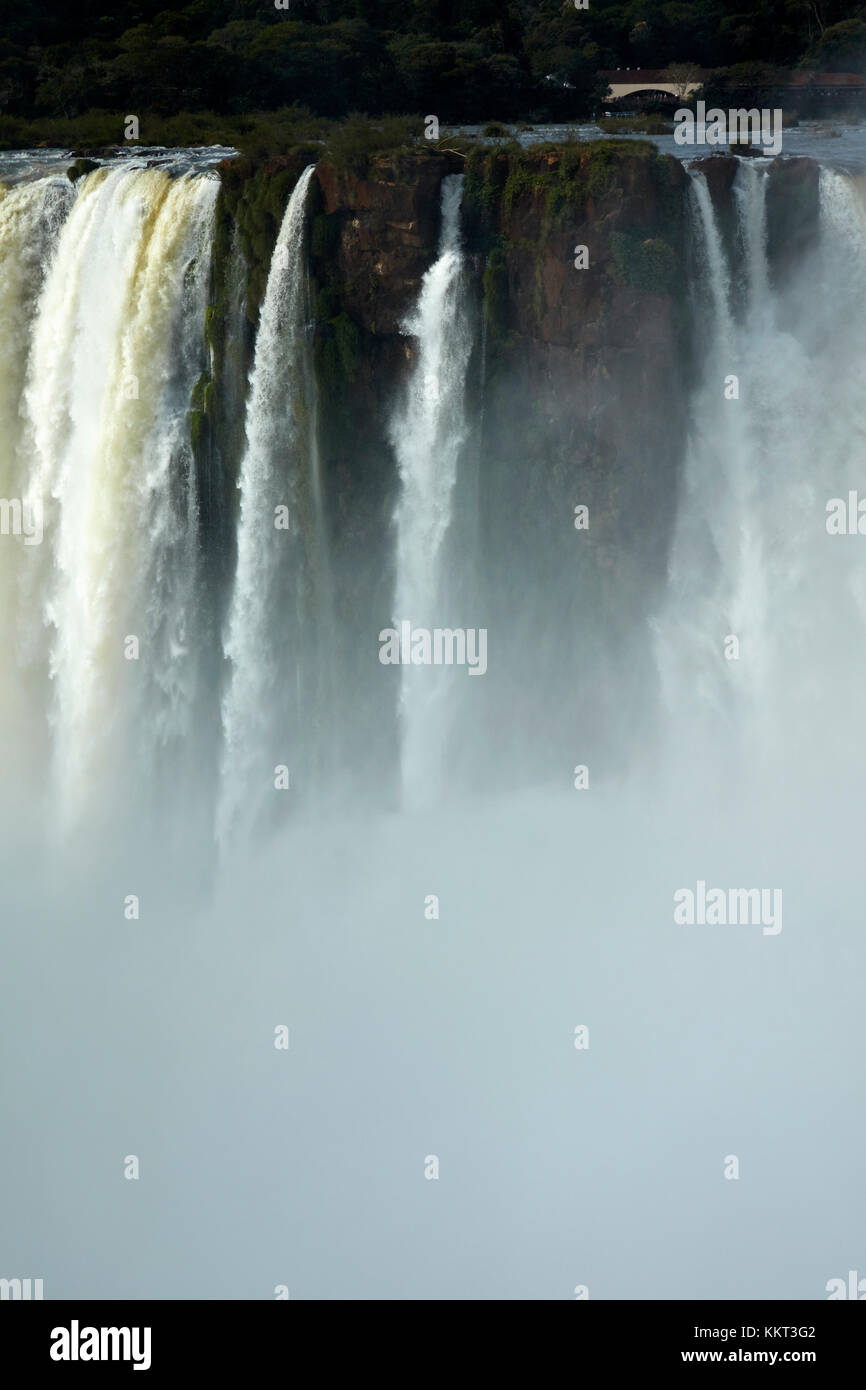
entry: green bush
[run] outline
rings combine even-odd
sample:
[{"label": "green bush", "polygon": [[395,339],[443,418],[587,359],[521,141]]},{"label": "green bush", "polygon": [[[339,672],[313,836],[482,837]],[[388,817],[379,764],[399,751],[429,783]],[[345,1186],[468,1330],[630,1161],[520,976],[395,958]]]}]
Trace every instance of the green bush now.
[{"label": "green bush", "polygon": [[359,174],[365,173],[373,156],[378,154],[403,152],[418,147],[430,149],[432,144],[423,139],[423,123],[418,117],[395,116],[374,120],[355,114],[345,121],[332,126],[327,134],[327,152],[329,161],[338,169],[347,169]]},{"label": "green bush", "polygon": [[672,134],[674,130],[673,122],[659,115],[645,115],[647,116],[625,117],[597,118],[596,124],[603,132],[612,134],[641,133],[660,135]]}]

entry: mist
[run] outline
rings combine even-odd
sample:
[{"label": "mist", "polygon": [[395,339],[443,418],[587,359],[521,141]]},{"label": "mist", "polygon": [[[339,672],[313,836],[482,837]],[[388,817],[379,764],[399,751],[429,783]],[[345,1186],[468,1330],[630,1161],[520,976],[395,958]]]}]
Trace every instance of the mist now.
[{"label": "mist", "polygon": [[[204,333],[215,180],[130,169],[88,175],[72,199],[49,177],[0,199],[0,311],[17,332],[22,362],[1,395],[5,495],[50,497],[42,547],[4,536],[2,850],[4,922],[2,1009],[4,1272],[44,1278],[47,1298],[357,1299],[814,1299],[862,1259],[862,935],[860,896],[865,585],[860,535],[830,530],[828,503],[857,489],[865,425],[866,215],[858,177],[821,170],[816,237],[779,269],[765,202],[772,161],[741,159],[726,220],[697,160],[688,170],[680,375],[688,406],[652,510],[627,511],[613,567],[594,552],[595,495],[569,477],[554,502],[524,481],[545,459],[508,451],[490,410],[509,393],[543,440],[572,428],[572,402],[543,419],[518,362],[492,370],[471,246],[460,240],[460,178],[443,179],[440,239],[405,325],[406,371],[386,392],[380,435],[394,474],[373,584],[352,585],[351,529],[314,439],[320,415],[304,233],[310,169],[287,206],[261,314],[248,403],[224,593],[207,589],[208,539],[185,407],[208,363]],[[486,633],[486,667],[382,664],[379,632],[400,622]],[[778,893],[778,919],[677,921],[676,894]],[[148,355],[140,401],[108,388]],[[99,293],[106,242],[122,269],[110,297]],[[289,545],[274,549],[273,509],[287,504]],[[26,223],[2,218],[10,197],[23,204]],[[582,498],[591,497],[587,531],[572,524]]]}]

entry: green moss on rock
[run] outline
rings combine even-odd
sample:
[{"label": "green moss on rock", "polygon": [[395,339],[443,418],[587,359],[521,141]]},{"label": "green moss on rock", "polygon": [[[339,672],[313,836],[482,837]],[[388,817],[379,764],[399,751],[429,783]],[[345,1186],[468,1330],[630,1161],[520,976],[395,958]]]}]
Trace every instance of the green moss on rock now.
[{"label": "green moss on rock", "polygon": [[500,342],[506,336],[508,324],[508,273],[506,260],[503,248],[497,247],[491,251],[483,276],[484,308],[489,337],[492,344]]},{"label": "green moss on rock", "polygon": [[644,236],[637,230],[612,232],[610,240],[611,256],[618,275],[626,285],[643,292],[661,294],[671,292],[675,287],[678,276],[677,260],[672,246],[660,236]]},{"label": "green moss on rock", "polygon": [[245,300],[247,317],[251,323],[256,323],[267,282],[273,250],[291,192],[304,168],[318,159],[320,152],[318,147],[303,145],[288,153],[258,164],[248,159],[226,160],[220,167],[221,184],[220,199],[222,214],[236,230],[240,249],[246,266]]}]

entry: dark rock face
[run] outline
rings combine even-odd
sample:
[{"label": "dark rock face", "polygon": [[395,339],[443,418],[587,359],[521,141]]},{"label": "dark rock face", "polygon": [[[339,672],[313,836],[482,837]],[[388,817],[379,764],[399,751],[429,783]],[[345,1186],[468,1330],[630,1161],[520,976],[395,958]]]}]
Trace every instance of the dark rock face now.
[{"label": "dark rock face", "polygon": [[[492,576],[489,601],[507,671],[504,687],[525,688],[518,676],[529,658],[544,686],[562,686],[554,706],[574,713],[561,728],[532,732],[540,745],[534,761],[561,776],[566,749],[591,748],[596,767],[613,755],[619,732],[611,727],[604,697],[611,683],[636,689],[634,673],[620,667],[627,632],[642,628],[665,574],[679,464],[686,434],[688,327],[684,280],[686,174],[678,163],[631,144],[612,153],[587,145],[565,155],[528,154],[506,165],[495,157],[469,173],[467,230],[478,261],[486,260],[487,374],[479,493],[484,572]],[[502,758],[517,758],[528,731],[513,719]],[[581,647],[564,654],[560,644],[542,636],[545,625],[564,634],[582,633]],[[589,508],[589,528],[575,530],[577,506]],[[504,711],[498,725],[509,730]]]},{"label": "dark rock face", "polygon": [[372,557],[380,557],[395,498],[396,478],[386,428],[391,406],[413,360],[414,344],[399,327],[417,298],[424,273],[435,259],[440,227],[440,190],[443,177],[454,169],[453,158],[429,155],[412,159],[373,159],[362,174],[336,169],[324,160],[317,169],[317,189],[311,200],[310,262],[313,291],[316,369],[321,409],[322,462],[338,560],[352,573],[362,572]]},{"label": "dark rock face", "polygon": [[314,325],[313,347],[318,391],[321,464],[344,671],[357,697],[358,708],[369,712],[369,729],[360,760],[356,749],[348,761],[357,767],[367,753],[372,783],[394,758],[397,682],[388,683],[389,700],[383,703],[376,634],[392,620],[392,522],[398,487],[395,458],[386,432],[390,414],[414,358],[415,344],[399,327],[416,300],[424,273],[435,260],[440,228],[440,190],[443,177],[455,168],[455,159],[430,153],[414,158],[373,158],[362,172],[336,168],[325,160],[319,164],[310,202],[310,263]]},{"label": "dark rock face", "polygon": [[[595,448],[611,457],[646,449],[647,432],[660,420],[667,440],[683,405],[678,339],[682,331],[683,194],[688,177],[674,161],[628,151],[598,163],[590,153],[560,180],[556,155],[525,156],[519,170],[495,167],[471,170],[467,180],[467,240],[478,285],[484,280],[489,355],[501,373],[510,366],[530,371],[536,389],[528,416],[543,412],[540,389],[557,417],[590,426]],[[320,198],[312,220],[311,256],[318,297],[315,314],[320,340],[333,348],[321,354],[326,394],[332,382],[350,403],[352,440],[371,427],[381,437],[383,397],[392,395],[413,356],[413,344],[400,333],[400,323],[418,293],[423,273],[434,260],[439,228],[439,191],[444,174],[462,166],[457,158],[431,157],[383,162],[362,177],[319,165]],[[475,211],[479,186],[486,182],[495,194],[484,217]],[[575,246],[587,246],[589,269],[575,269]]]},{"label": "dark rock face", "polygon": [[[445,623],[486,626],[494,656],[479,709],[487,730],[501,728],[503,765],[536,743],[533,767],[561,777],[564,759],[589,748],[597,761],[616,760],[622,730],[612,727],[604,695],[613,685],[637,691],[652,659],[645,633],[666,572],[696,353],[688,284],[693,232],[687,171],[641,142],[612,141],[554,149],[494,149],[463,157],[443,152],[373,158],[356,171],[320,159],[310,201],[311,328],[318,395],[321,466],[344,671],[369,719],[368,753],[378,781],[394,752],[394,706],[383,705],[375,634],[392,620],[393,517],[399,484],[387,423],[415,356],[415,343],[400,330],[438,248],[441,180],[450,172],[464,172],[463,229],[478,332],[467,388],[471,424],[452,544],[471,552],[483,613],[442,616]],[[771,273],[780,277],[808,249],[816,227],[818,170],[810,160],[776,160],[766,194]],[[272,179],[251,183],[250,208],[233,192],[241,248],[266,256],[287,194],[273,184],[293,173],[282,165]],[[714,155],[700,162],[733,266],[739,254],[734,188],[738,160]],[[574,712],[559,729],[527,731],[518,705],[529,662],[539,681],[567,687],[551,705]],[[576,507],[589,508],[589,529],[575,529]],[[561,645],[581,633],[581,646],[565,661]],[[471,768],[471,716],[462,735]],[[454,552],[455,572],[468,561]],[[247,284],[264,282],[260,267]]]},{"label": "dark rock face", "polygon": [[462,160],[444,155],[429,155],[423,158],[377,159],[363,175],[335,169],[325,161],[317,167],[321,215],[336,221],[331,240],[337,277],[342,288],[342,309],[369,333],[386,335],[399,332],[399,322],[417,295],[421,279],[435,251],[439,230],[439,191],[443,175],[462,168]]},{"label": "dark rock face", "polygon": [[737,158],[729,154],[718,153],[699,159],[700,172],[706,180],[716,210],[729,208],[733,183],[740,165]]},{"label": "dark rock face", "polygon": [[77,179],[98,168],[98,163],[93,159],[82,157],[77,157],[67,170],[67,178],[74,184]]},{"label": "dark rock face", "polygon": [[783,283],[794,266],[817,244],[819,220],[819,166],[808,157],[775,159],[769,170],[767,194],[767,242],[770,273],[777,285]]},{"label": "dark rock face", "polygon": [[[440,188],[445,174],[465,171],[464,226],[478,335],[467,387],[471,428],[453,543],[471,550],[471,563],[485,579],[481,614],[443,615],[443,622],[487,626],[498,655],[479,716],[503,728],[503,761],[528,740],[513,702],[529,661],[543,680],[573,681],[575,719],[587,738],[604,729],[604,710],[587,708],[602,665],[614,680],[624,621],[639,622],[664,571],[677,469],[684,433],[686,384],[682,374],[684,171],[675,161],[658,157],[650,146],[608,143],[567,152],[463,158],[443,153],[373,159],[359,172],[320,160],[311,193],[309,255],[322,472],[344,672],[369,720],[368,754],[378,779],[393,756],[395,708],[383,703],[375,635],[391,621],[393,520],[399,480],[386,426],[414,358],[415,344],[399,329],[436,254],[440,225]],[[271,178],[249,175],[247,199],[237,190],[244,170],[232,167],[231,208],[246,255],[265,257],[279,227],[273,183],[289,176],[282,162]],[[600,617],[593,652],[579,651],[571,668],[549,634],[584,629],[591,611]],[[563,743],[572,755],[573,729],[538,732],[560,772]],[[589,506],[590,530],[575,531],[575,506]],[[577,246],[587,247],[588,268],[575,268]],[[260,268],[246,278],[254,293],[263,281]],[[471,720],[463,734],[471,764]]]}]

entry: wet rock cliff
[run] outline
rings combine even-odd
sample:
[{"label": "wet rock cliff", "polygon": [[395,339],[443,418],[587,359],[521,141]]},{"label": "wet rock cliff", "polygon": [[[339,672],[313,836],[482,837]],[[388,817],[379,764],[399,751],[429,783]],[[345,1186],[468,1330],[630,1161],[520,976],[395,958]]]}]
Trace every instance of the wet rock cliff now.
[{"label": "wet rock cliff", "polygon": [[[399,480],[387,430],[390,412],[412,363],[416,344],[400,328],[438,251],[441,181],[449,173],[464,174],[462,218],[468,285],[477,331],[467,386],[470,427],[458,507],[457,536],[485,576],[484,618],[497,629],[498,670],[504,691],[527,683],[507,680],[545,622],[545,598],[553,593],[567,629],[569,609],[599,614],[594,635],[565,662],[554,632],[538,680],[566,680],[595,745],[605,729],[606,710],[591,705],[608,680],[640,681],[630,629],[642,624],[665,573],[688,422],[689,391],[700,353],[688,288],[694,248],[687,170],[646,142],[623,140],[524,150],[511,146],[460,153],[436,149],[367,158],[354,168],[308,149],[255,168],[235,160],[223,170],[212,317],[213,380],[204,384],[200,453],[211,450],[206,468],[216,513],[231,514],[239,449],[238,412],[271,252],[291,187],[307,162],[318,164],[309,204],[310,332],[317,384],[322,475],[345,655],[362,699],[382,688],[358,637],[391,621],[393,518]],[[768,187],[767,219],[772,271],[779,276],[808,249],[817,217],[817,168],[810,160],[776,161]],[[725,235],[735,239],[735,158],[718,156],[702,161]],[[510,755],[509,740],[524,740],[519,711],[502,709],[503,761]],[[629,646],[631,667],[621,670],[619,653]],[[468,613],[453,620],[470,626],[479,616]],[[230,568],[230,526],[226,525],[226,564]]]}]

